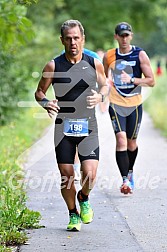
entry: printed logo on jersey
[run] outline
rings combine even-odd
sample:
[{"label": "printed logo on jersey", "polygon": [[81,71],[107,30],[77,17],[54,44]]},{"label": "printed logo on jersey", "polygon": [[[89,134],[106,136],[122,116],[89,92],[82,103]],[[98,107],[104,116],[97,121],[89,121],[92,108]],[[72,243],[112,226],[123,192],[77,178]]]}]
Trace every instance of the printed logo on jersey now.
[{"label": "printed logo on jersey", "polygon": [[121,61],[121,64],[126,66],[130,65],[128,66],[135,66],[136,65],[136,61]]},{"label": "printed logo on jersey", "polygon": [[[55,91],[56,97],[58,99],[58,103],[60,107],[60,110],[57,116],[56,121],[56,132],[61,132],[58,134],[56,134],[55,141],[55,146],[57,146],[60,142],[63,139],[64,135],[62,130],[63,124],[66,118],[71,118],[76,120],[81,118],[82,115],[84,115],[84,118],[91,118],[92,114],[94,117],[94,110],[87,108],[87,104],[86,99],[87,95],[92,95],[91,89],[96,89],[96,82],[97,78],[96,71],[87,61],[81,60],[79,63],[75,64],[66,72],[55,72],[53,77],[54,79],[53,87]],[[80,154],[85,156],[90,154],[90,150],[94,150],[98,148],[98,141],[92,141],[89,147],[87,151],[79,147]],[[96,121],[93,120],[90,124],[91,130],[89,127],[90,136],[93,132],[92,129],[96,128]],[[42,75],[46,78],[49,78],[51,73],[45,73]],[[92,156],[96,153],[91,153]],[[75,91],[77,87],[77,93]]]},{"label": "printed logo on jersey", "polygon": [[[135,83],[123,82],[122,77],[123,71],[131,77],[134,77],[133,72],[133,66],[137,65],[136,64],[136,61],[126,61],[121,59],[114,61],[114,65],[112,62],[111,69],[112,76],[114,83],[115,87],[119,94],[123,96],[124,97],[131,97],[137,95],[141,93],[141,87],[139,86],[135,86]],[[115,67],[112,67],[113,66]]]}]

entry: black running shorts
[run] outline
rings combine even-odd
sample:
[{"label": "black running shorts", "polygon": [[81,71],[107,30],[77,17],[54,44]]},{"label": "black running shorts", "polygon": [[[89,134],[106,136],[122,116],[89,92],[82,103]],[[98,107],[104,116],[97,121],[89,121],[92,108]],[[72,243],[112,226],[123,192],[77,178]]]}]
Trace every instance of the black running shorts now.
[{"label": "black running shorts", "polygon": [[60,142],[55,148],[57,163],[74,164],[74,161],[76,152],[76,148],[77,146],[79,158],[81,162],[85,160],[92,159],[99,160],[99,144],[98,135],[93,133],[88,136],[84,137],[82,137],[64,136],[62,140]]},{"label": "black running shorts", "polygon": [[124,107],[113,104],[110,104],[109,108],[109,112],[115,134],[122,131],[126,132],[128,140],[129,139],[136,139],[138,135],[139,130],[142,118],[142,104],[138,106],[132,107]]}]

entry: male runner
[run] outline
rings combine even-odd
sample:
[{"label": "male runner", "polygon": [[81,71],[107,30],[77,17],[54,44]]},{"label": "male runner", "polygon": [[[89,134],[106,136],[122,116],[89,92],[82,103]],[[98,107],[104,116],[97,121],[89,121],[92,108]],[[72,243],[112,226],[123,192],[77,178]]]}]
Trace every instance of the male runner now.
[{"label": "male runner", "polygon": [[112,79],[111,83],[110,102],[109,111],[116,139],[116,159],[119,170],[123,179],[123,183],[121,187],[121,192],[125,194],[131,193],[134,187],[133,174],[133,168],[138,152],[138,146],[136,141],[141,123],[142,117],[142,108],[141,85],[153,87],[154,85],[154,78],[149,59],[145,51],[142,49],[131,44],[133,34],[131,25],[125,22],[122,22],[116,25],[114,38],[117,40],[119,47],[108,50],[105,54],[103,60],[106,76]]},{"label": "male runner", "polygon": [[[84,223],[90,223],[93,219],[93,211],[89,199],[89,194],[94,185],[95,181],[99,157],[99,147],[97,123],[95,112],[95,107],[97,103],[101,102],[108,93],[108,88],[106,84],[106,79],[102,63],[98,60],[83,53],[83,48],[85,39],[84,28],[78,20],[68,20],[61,25],[61,41],[64,46],[65,52],[48,63],[44,68],[42,77],[35,93],[36,100],[46,109],[51,118],[56,113],[58,114],[55,123],[55,147],[56,157],[61,176],[61,192],[69,211],[70,220],[66,230],[73,230],[80,231],[81,227],[81,221]],[[76,190],[74,182],[74,171],[73,167],[76,150],[77,146],[79,158],[81,163],[82,177],[82,188],[77,195],[80,207],[80,215],[76,206]],[[51,84],[52,84],[55,92],[56,100],[48,100],[45,94]],[[99,85],[99,92],[96,91],[96,81]]]}]

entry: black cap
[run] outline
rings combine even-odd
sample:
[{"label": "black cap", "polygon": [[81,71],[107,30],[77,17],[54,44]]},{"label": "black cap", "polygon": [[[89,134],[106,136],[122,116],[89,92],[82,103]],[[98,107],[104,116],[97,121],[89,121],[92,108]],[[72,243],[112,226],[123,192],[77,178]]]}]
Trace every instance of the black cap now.
[{"label": "black cap", "polygon": [[132,29],[131,25],[125,22],[122,22],[118,24],[117,25],[115,28],[115,34],[118,34],[120,36],[123,34],[131,34],[132,30]]}]

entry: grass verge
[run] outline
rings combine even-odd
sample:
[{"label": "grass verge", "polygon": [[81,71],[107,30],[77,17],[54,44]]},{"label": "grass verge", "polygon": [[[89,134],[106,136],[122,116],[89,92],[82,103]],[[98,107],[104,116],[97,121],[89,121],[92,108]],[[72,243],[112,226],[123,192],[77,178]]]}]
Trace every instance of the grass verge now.
[{"label": "grass verge", "polygon": [[[41,226],[39,224],[41,217],[40,213],[29,209],[26,206],[26,202],[27,198],[23,187],[17,186],[21,178],[18,171],[22,170],[21,169],[16,162],[18,157],[26,148],[30,147],[33,142],[40,137],[42,131],[49,125],[50,121],[49,119],[43,120],[38,120],[33,118],[33,114],[42,109],[40,108],[34,109],[28,109],[15,121],[10,122],[7,126],[0,127],[0,137],[1,141],[0,150],[1,155],[0,156],[0,252],[13,251],[9,248],[12,246],[23,244],[27,241],[27,237],[24,230],[30,228],[38,228]],[[15,185],[14,188],[11,185],[11,177],[12,179],[12,184]],[[16,176],[11,176],[14,174],[19,174]]]},{"label": "grass verge", "polygon": [[144,102],[144,108],[150,115],[153,121],[154,126],[160,130],[163,136],[167,137],[167,122],[165,118],[167,118],[167,108],[166,110],[167,105],[166,82],[167,74],[165,73],[160,76],[157,76],[156,79],[156,83],[153,89],[152,88],[152,92],[148,99]]}]

